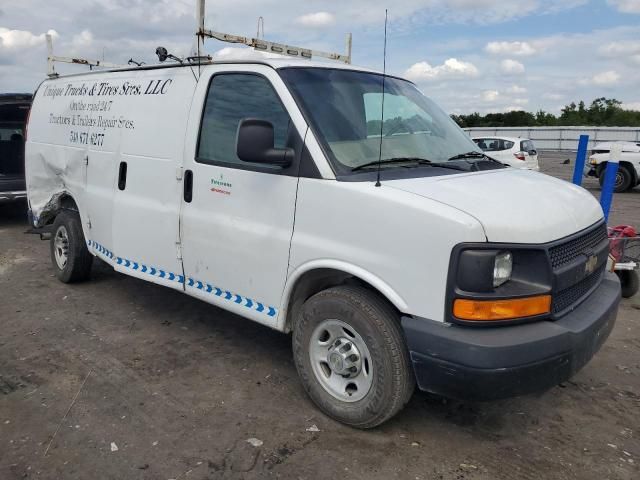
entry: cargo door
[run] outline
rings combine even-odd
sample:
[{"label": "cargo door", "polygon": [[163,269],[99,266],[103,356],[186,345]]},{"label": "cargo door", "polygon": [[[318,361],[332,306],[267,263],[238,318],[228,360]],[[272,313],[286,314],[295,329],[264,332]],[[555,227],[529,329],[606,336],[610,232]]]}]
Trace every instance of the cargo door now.
[{"label": "cargo door", "polygon": [[115,160],[112,165],[114,199],[113,204],[113,262],[115,269],[127,274],[177,289],[183,289],[184,279],[180,252],[179,215],[181,196],[181,167],[184,137],[192,97],[196,82],[189,68],[166,68],[154,70],[129,72],[108,79],[115,87],[128,89],[128,94],[114,98],[110,113],[103,126],[105,146],[109,135],[120,136],[112,150]]}]

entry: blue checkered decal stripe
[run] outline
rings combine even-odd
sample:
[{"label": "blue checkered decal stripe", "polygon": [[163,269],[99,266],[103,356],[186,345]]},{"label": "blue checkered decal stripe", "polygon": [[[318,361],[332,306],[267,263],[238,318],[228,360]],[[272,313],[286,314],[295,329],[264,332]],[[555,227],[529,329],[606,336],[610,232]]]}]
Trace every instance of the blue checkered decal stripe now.
[{"label": "blue checkered decal stripe", "polygon": [[[186,285],[219,298],[220,299],[246,308],[271,317],[275,317],[278,311],[275,307],[266,305],[250,298],[231,292],[220,287],[209,284],[190,277],[186,279]],[[116,264],[128,269],[151,276],[164,279],[182,284],[185,284],[185,276],[128,259],[116,256],[109,250],[97,242],[90,240],[87,243],[89,248],[93,250],[98,255],[110,261],[115,260]]]},{"label": "blue checkered decal stripe", "polygon": [[110,260],[113,260],[114,256],[112,252],[105,247],[95,241],[89,240],[87,243],[89,248],[91,248],[98,254]]},{"label": "blue checkered decal stripe", "polygon": [[202,291],[208,293],[228,302],[236,304],[257,312],[265,314],[270,317],[275,317],[277,313],[277,309],[254,300],[226,290],[222,288],[189,277],[187,280],[187,285]]},{"label": "blue checkered decal stripe", "polygon": [[150,266],[124,258],[118,257],[116,259],[116,263],[128,269],[159,278],[161,278],[183,284],[184,282],[184,276],[158,268]]}]

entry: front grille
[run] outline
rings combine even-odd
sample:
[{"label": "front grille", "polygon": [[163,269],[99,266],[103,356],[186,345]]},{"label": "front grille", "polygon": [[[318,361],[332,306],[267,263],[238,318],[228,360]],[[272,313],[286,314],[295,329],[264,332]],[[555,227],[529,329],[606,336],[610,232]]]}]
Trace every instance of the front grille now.
[{"label": "front grille", "polygon": [[600,269],[590,275],[574,285],[563,290],[553,296],[552,309],[553,314],[558,314],[571,307],[584,298],[600,281],[603,277],[604,271],[606,266],[604,264]]},{"label": "front grille", "polygon": [[550,248],[549,253],[552,266],[555,269],[569,263],[587,252],[591,251],[607,238],[607,230],[605,224],[601,224],[583,235],[556,246]]}]

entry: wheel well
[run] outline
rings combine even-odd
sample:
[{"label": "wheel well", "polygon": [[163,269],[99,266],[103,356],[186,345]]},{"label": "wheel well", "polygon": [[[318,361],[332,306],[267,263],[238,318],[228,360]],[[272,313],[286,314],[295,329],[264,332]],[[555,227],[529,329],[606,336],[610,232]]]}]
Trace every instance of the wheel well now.
[{"label": "wheel well", "polygon": [[63,210],[67,210],[79,212],[78,205],[70,194],[64,192],[53,197],[44,209],[41,215],[41,219],[46,219],[41,224],[49,225],[53,223],[58,214]]},{"label": "wheel well", "polygon": [[[619,165],[626,168],[632,176],[632,185],[635,185],[639,180],[638,174],[636,170],[633,165],[629,162],[625,161],[621,161]],[[602,176],[609,162],[602,162],[597,168],[598,177]]]},{"label": "wheel well", "polygon": [[285,331],[290,332],[293,328],[293,324],[305,301],[317,293],[332,287],[343,285],[358,285],[376,293],[379,297],[388,303],[398,314],[400,313],[397,309],[385,296],[369,283],[351,274],[335,269],[326,268],[313,270],[306,272],[297,280],[295,285],[292,290],[288,303]]},{"label": "wheel well", "polygon": [[631,186],[634,186],[638,181],[638,173],[635,167],[630,162],[622,161],[624,162],[620,162],[620,166],[624,166],[628,169],[632,176],[632,182]]}]

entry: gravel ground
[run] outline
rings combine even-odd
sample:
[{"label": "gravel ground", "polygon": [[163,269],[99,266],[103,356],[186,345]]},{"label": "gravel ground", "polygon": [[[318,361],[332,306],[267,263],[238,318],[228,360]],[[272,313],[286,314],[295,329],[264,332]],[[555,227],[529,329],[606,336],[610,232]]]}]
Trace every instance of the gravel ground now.
[{"label": "gravel ground", "polygon": [[[353,479],[640,479],[640,297],[623,301],[614,332],[597,356],[574,379],[545,393],[492,403],[461,403],[418,393],[398,417],[374,431],[356,431],[326,418],[315,409],[301,389],[290,354],[290,336],[283,335],[168,289],[121,275],[96,262],[92,282],[67,286],[54,279],[48,257],[48,244],[23,233],[26,228],[21,207],[0,207],[0,479],[243,479],[266,478],[331,479],[346,477]],[[610,223],[640,224],[640,189],[616,196]],[[572,166],[561,164],[568,154],[545,154],[541,161],[544,172],[569,179]],[[597,182],[588,179],[584,186],[598,196]]]}]

